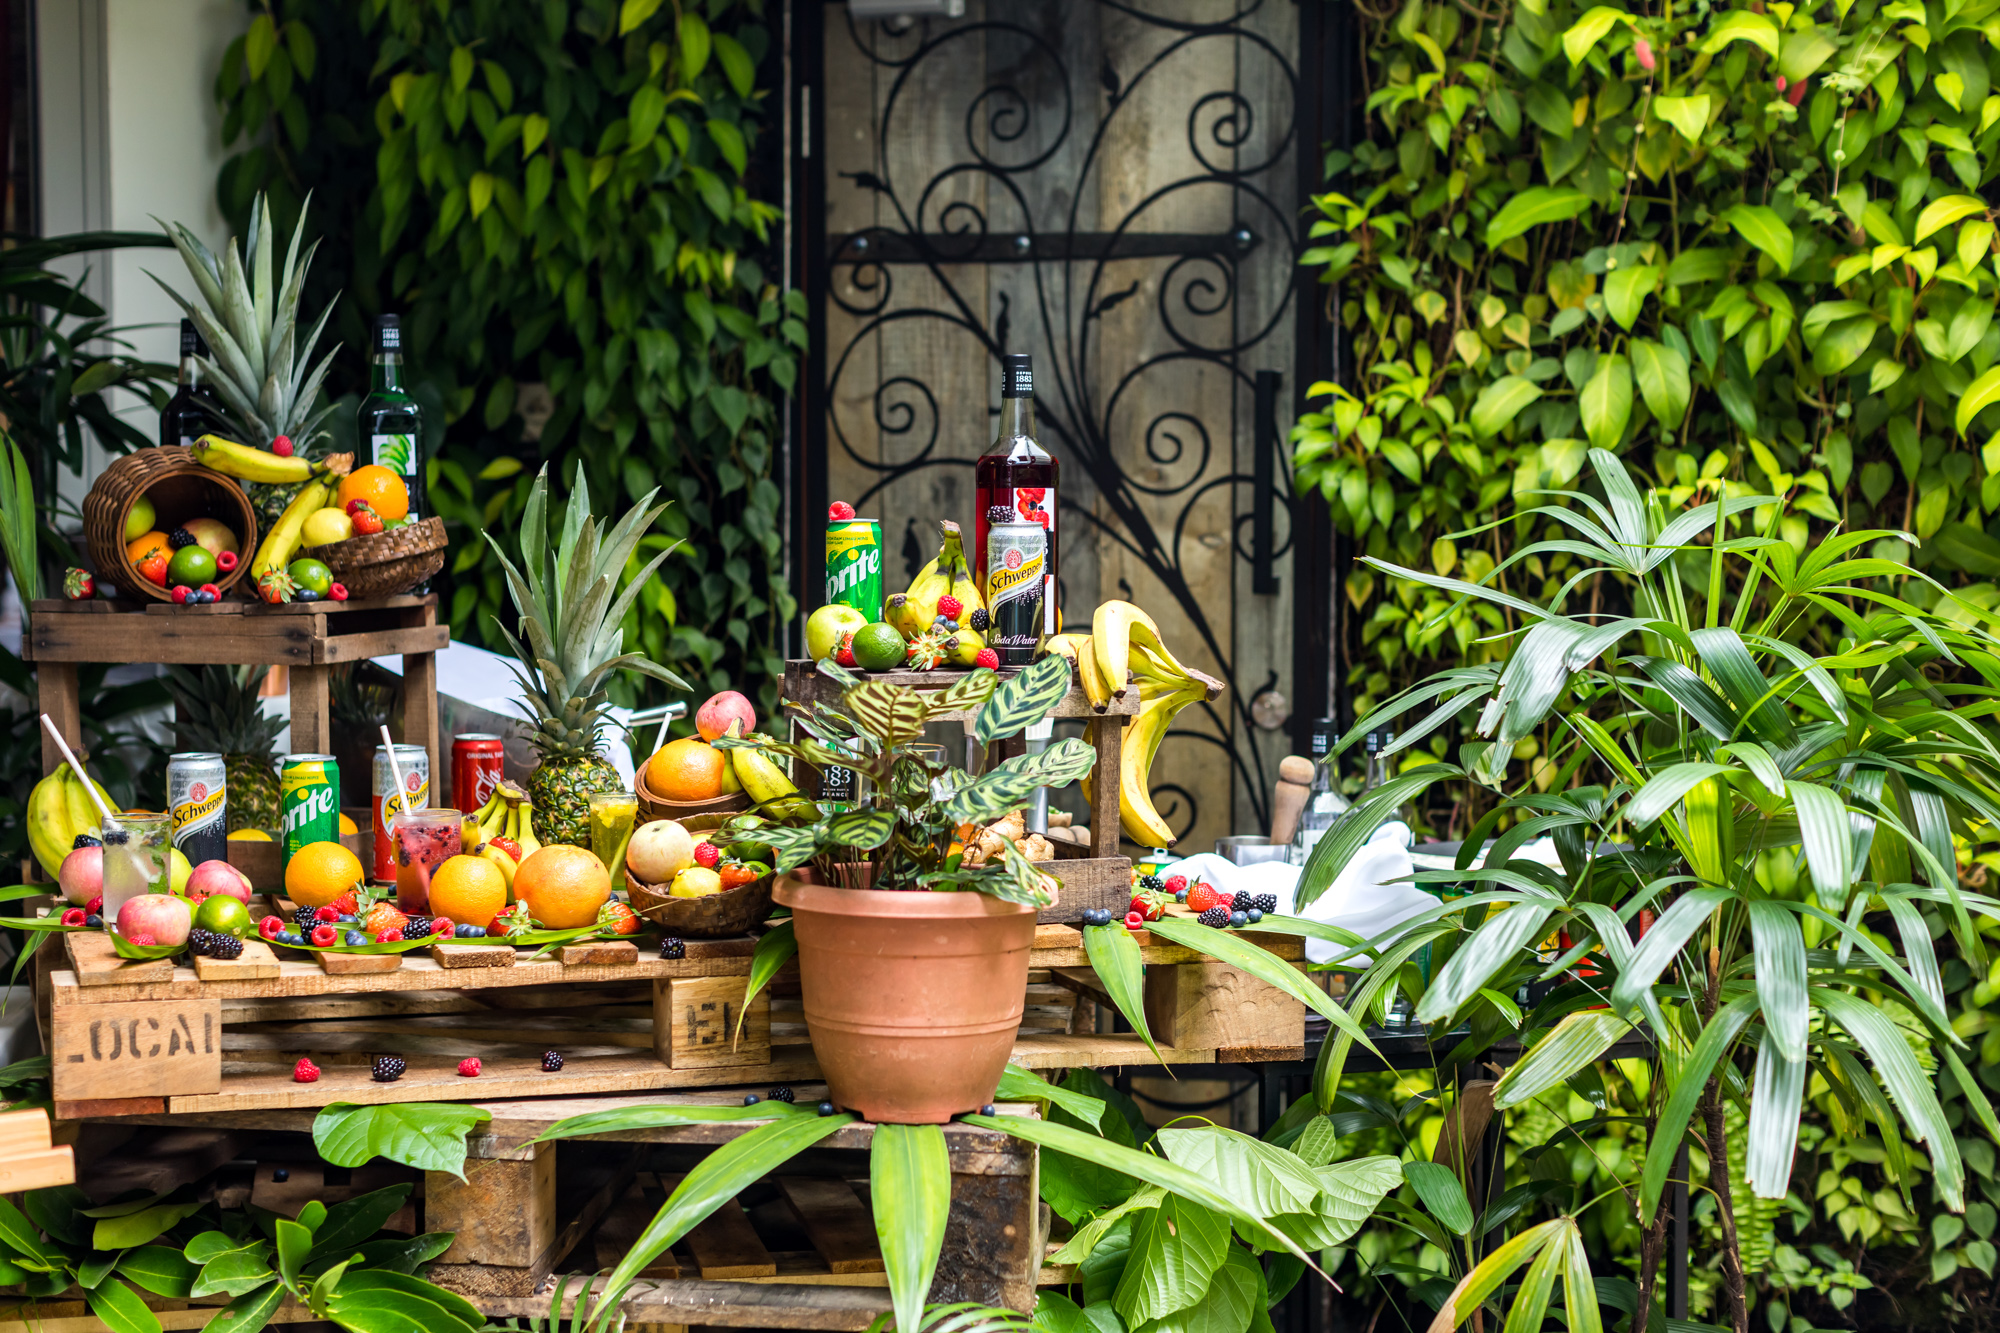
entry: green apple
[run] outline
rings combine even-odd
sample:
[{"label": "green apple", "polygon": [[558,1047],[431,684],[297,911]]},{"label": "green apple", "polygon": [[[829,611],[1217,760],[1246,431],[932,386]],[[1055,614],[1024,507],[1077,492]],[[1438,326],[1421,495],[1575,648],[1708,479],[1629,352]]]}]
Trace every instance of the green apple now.
[{"label": "green apple", "polygon": [[822,660],[832,655],[841,636],[861,629],[871,622],[867,616],[855,608],[841,604],[830,604],[817,609],[809,618],[806,629],[807,654],[815,661]]},{"label": "green apple", "polygon": [[125,540],[128,544],[153,529],[156,517],[155,506],[148,496],[142,495],[133,501],[125,526]]}]

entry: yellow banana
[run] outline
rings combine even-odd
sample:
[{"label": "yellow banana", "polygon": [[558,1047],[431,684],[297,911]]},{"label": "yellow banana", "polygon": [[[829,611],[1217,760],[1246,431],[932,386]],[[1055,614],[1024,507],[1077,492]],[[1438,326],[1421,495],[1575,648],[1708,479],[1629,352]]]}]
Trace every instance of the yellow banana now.
[{"label": "yellow banana", "polygon": [[1133,627],[1140,624],[1151,630],[1153,639],[1158,640],[1157,626],[1142,609],[1128,602],[1114,599],[1101,604],[1093,614],[1092,641],[1099,671],[1112,698],[1122,698],[1126,692]]},{"label": "yellow banana", "polygon": [[1078,660],[1079,651],[1088,643],[1089,636],[1066,632],[1051,636],[1044,645],[1044,651],[1063,656],[1074,665]]},{"label": "yellow banana", "polygon": [[902,633],[906,640],[920,636],[935,619],[938,599],[950,592],[950,579],[935,560],[923,568],[905,592],[891,596],[885,602],[884,619]]},{"label": "yellow banana", "polygon": [[983,636],[963,623],[947,642],[950,649],[946,660],[959,667],[970,668],[977,666],[977,656],[986,646]]},{"label": "yellow banana", "polygon": [[798,794],[798,789],[770,759],[759,751],[745,748],[730,751],[737,778],[765,815],[783,822],[817,817],[817,808]]},{"label": "yellow banana", "polygon": [[518,868],[517,864],[506,851],[490,842],[481,845],[478,854],[484,859],[495,865],[502,875],[508,890],[511,895],[515,874]]},{"label": "yellow banana", "polygon": [[265,574],[284,570],[301,544],[303,524],[308,515],[326,506],[334,491],[325,481],[315,480],[305,485],[284,511],[258,548],[252,560],[250,574],[253,581],[261,580]]},{"label": "yellow banana", "polygon": [[1113,698],[1111,691],[1100,671],[1094,645],[1094,636],[1084,637],[1079,647],[1075,661],[1078,680],[1093,708],[1100,713],[1104,712]]},{"label": "yellow banana", "polygon": [[45,873],[53,880],[58,875],[62,861],[67,855],[76,834],[64,835],[69,817],[61,770],[44,777],[32,790],[26,812],[27,831],[32,852]]},{"label": "yellow banana", "polygon": [[[66,842],[73,842],[75,835],[96,830],[101,823],[102,817],[88,787],[66,764],[59,772],[63,779],[63,790],[67,808]],[[99,786],[97,791],[107,807],[111,805],[109,794]]]},{"label": "yellow banana", "polygon": [[302,456],[282,457],[265,449],[250,447],[210,433],[197,438],[193,446],[193,457],[196,462],[210,469],[238,479],[261,483],[290,484],[310,479],[315,473],[316,464]]},{"label": "yellow banana", "polygon": [[1202,689],[1196,685],[1179,692],[1160,695],[1142,703],[1140,711],[1126,731],[1121,748],[1119,782],[1120,823],[1125,835],[1147,847],[1168,847],[1176,840],[1173,831],[1154,807],[1150,793],[1150,770],[1160,744],[1179,711],[1206,696]]},{"label": "yellow banana", "polygon": [[494,791],[477,815],[482,841],[488,841],[497,836],[503,836],[509,810],[502,796],[500,787],[496,784]]},{"label": "yellow banana", "polygon": [[1174,656],[1161,639],[1157,626],[1149,618],[1142,620],[1134,618],[1129,627],[1128,643],[1135,649],[1143,649],[1157,658],[1165,669],[1183,679],[1192,680],[1192,672]]},{"label": "yellow banana", "polygon": [[526,799],[520,799],[515,806],[519,822],[514,836],[522,851],[522,862],[542,848],[542,843],[537,839],[533,827],[533,802]]}]

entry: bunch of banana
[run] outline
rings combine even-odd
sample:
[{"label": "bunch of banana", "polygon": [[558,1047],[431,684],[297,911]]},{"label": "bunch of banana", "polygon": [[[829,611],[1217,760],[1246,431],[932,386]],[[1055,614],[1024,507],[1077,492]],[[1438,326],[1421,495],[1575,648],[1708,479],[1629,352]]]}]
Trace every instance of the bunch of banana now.
[{"label": "bunch of banana", "polygon": [[[940,522],[941,540],[939,555],[923,567],[905,592],[890,596],[885,603],[883,619],[897,629],[907,641],[916,641],[940,621],[938,602],[948,594],[960,603],[958,625],[979,629],[985,618],[985,606],[963,551],[961,528],[955,522],[946,519]],[[982,639],[965,654],[962,665],[970,665],[984,643]],[[979,623],[973,622],[976,611]]]},{"label": "bunch of banana", "polygon": [[[1071,660],[1081,687],[1096,711],[1102,714],[1134,684],[1140,693],[1140,709],[1125,731],[1120,751],[1119,796],[1121,826],[1126,836],[1147,847],[1172,846],[1176,836],[1154,807],[1150,794],[1150,769],[1161,743],[1181,709],[1213,698],[1220,692],[1220,683],[1181,664],[1161,641],[1157,626],[1142,609],[1123,601],[1110,601],[1097,608],[1090,635],[1064,634],[1051,637],[1046,648]],[[1096,727],[1109,724],[1094,719],[1086,727],[1086,738],[1094,744]],[[1083,780],[1088,800],[1093,787],[1094,775]]]},{"label": "bunch of banana", "polygon": [[313,513],[330,505],[352,463],[352,454],[337,454],[323,461],[324,470],[314,474],[287,506],[280,518],[260,544],[251,562],[250,575],[267,601],[290,601],[289,579],[266,580],[267,575],[283,573],[302,544],[304,522]]},{"label": "bunch of banana", "polygon": [[[26,821],[31,849],[44,873],[54,880],[79,835],[98,836],[100,816],[92,796],[70,766],[65,764],[42,779],[31,792],[26,811]],[[113,807],[109,793],[93,782],[107,807]]]},{"label": "bunch of banana", "polygon": [[198,438],[192,447],[194,461],[222,474],[253,483],[284,485],[297,484],[325,474],[330,470],[331,460],[314,461],[298,455],[286,456],[234,442],[211,433]]}]

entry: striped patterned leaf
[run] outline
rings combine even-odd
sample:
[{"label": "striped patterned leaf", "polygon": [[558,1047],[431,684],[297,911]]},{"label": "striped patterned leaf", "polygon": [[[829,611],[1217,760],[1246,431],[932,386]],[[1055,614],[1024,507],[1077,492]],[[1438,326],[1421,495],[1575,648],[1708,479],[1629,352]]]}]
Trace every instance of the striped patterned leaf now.
[{"label": "striped patterned leaf", "polygon": [[860,850],[873,850],[888,841],[894,832],[896,824],[896,813],[893,808],[862,807],[837,815],[828,823],[828,840],[835,845]]},{"label": "striped patterned leaf", "polygon": [[886,746],[904,744],[921,738],[927,711],[925,704],[916,691],[880,682],[867,682],[847,690],[842,699],[846,710],[858,726]]},{"label": "striped patterned leaf", "polygon": [[1067,658],[1051,653],[998,684],[979,711],[974,730],[975,738],[981,743],[1012,737],[1034,722],[1040,721],[1068,692],[1071,682],[1071,668]]},{"label": "striped patterned leaf", "polygon": [[979,668],[961,677],[945,690],[924,693],[927,711],[930,715],[974,709],[986,703],[1000,682],[998,672],[985,668]]},{"label": "striped patterned leaf", "polygon": [[1092,746],[1073,736],[1056,743],[1040,753],[1028,753],[1012,757],[988,773],[954,792],[944,805],[944,814],[955,823],[989,823],[1021,805],[1037,788],[1062,787],[1088,774],[1096,758]]}]

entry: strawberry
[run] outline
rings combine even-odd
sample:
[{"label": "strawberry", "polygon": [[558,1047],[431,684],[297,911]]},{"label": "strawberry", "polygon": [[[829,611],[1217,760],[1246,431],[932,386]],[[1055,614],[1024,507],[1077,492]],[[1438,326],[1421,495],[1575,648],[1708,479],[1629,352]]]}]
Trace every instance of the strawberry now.
[{"label": "strawberry", "polygon": [[608,933],[623,936],[637,933],[641,928],[641,920],[627,903],[615,900],[604,904],[598,915],[597,923],[601,929]]},{"label": "strawberry", "polygon": [[216,556],[216,561],[218,569],[225,574],[234,571],[241,561],[235,552],[225,550]]},{"label": "strawberry", "polygon": [[283,568],[275,568],[267,571],[259,577],[257,587],[262,600],[269,604],[289,603],[297,589],[297,584]]},{"label": "strawberry", "polygon": [[295,1065],[293,1077],[295,1082],[304,1083],[310,1083],[318,1080],[322,1071],[307,1057],[301,1057]]},{"label": "strawberry", "polygon": [[523,858],[522,850],[518,842],[514,839],[502,836],[490,840],[491,845],[504,852],[518,865]]},{"label": "strawberry", "polygon": [[274,940],[285,927],[284,919],[274,915],[268,915],[258,924],[258,933],[261,938],[267,941]]},{"label": "strawberry", "polygon": [[166,587],[166,576],[170,555],[164,543],[147,549],[138,560],[132,562],[140,575],[157,586]]},{"label": "strawberry", "polygon": [[997,653],[994,649],[988,647],[979,649],[975,659],[977,667],[989,669],[997,669],[1000,665]]},{"label": "strawberry", "polygon": [[408,918],[389,903],[380,903],[375,906],[361,923],[365,931],[378,937],[385,931],[393,929],[399,932],[407,924]]},{"label": "strawberry", "polygon": [[949,620],[958,620],[963,611],[963,603],[954,596],[947,594],[938,598],[937,605],[938,613]]},{"label": "strawberry", "polygon": [[719,861],[721,856],[720,849],[710,841],[704,841],[696,844],[693,853],[695,862],[701,867],[713,869]]},{"label": "strawberry", "polygon": [[351,515],[357,535],[371,535],[381,533],[384,529],[383,519],[365,502],[356,500],[350,504]]},{"label": "strawberry", "polygon": [[856,668],[858,664],[852,651],[853,632],[842,633],[837,643],[835,655],[836,663],[841,666],[851,668]]},{"label": "strawberry", "polygon": [[1159,904],[1143,896],[1134,896],[1128,905],[1128,916],[1137,914],[1147,921],[1160,919],[1162,910]]},{"label": "strawberry", "polygon": [[323,948],[333,946],[338,941],[338,932],[332,924],[322,923],[314,928],[311,934],[311,941],[314,946]]},{"label": "strawberry", "polygon": [[63,912],[60,922],[67,927],[81,927],[85,925],[87,915],[81,908],[71,908]]},{"label": "strawberry", "polygon": [[1222,903],[1223,899],[1207,884],[1198,882],[1189,889],[1186,905],[1189,910],[1198,914]]},{"label": "strawberry", "polygon": [[89,571],[76,567],[71,567],[65,570],[64,581],[64,598],[73,601],[88,600],[94,596],[95,592],[94,578]]},{"label": "strawberry", "polygon": [[481,1070],[481,1060],[477,1057],[467,1057],[460,1062],[457,1069],[458,1074],[462,1077],[471,1078],[479,1077]]},{"label": "strawberry", "polygon": [[831,522],[838,522],[851,520],[856,516],[856,512],[852,505],[844,501],[834,501],[829,506],[827,519]]},{"label": "strawberry", "polygon": [[280,435],[274,439],[270,451],[279,457],[286,458],[292,457],[295,451],[293,443],[288,436]]},{"label": "strawberry", "polygon": [[336,912],[336,920],[339,915],[352,915],[357,913],[358,906],[356,894],[353,890],[349,890],[328,904]]}]

